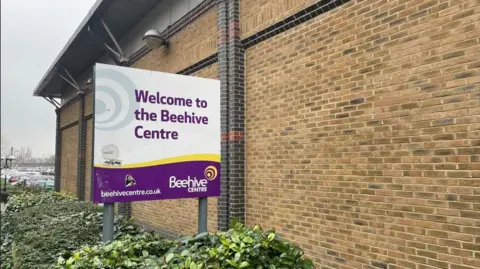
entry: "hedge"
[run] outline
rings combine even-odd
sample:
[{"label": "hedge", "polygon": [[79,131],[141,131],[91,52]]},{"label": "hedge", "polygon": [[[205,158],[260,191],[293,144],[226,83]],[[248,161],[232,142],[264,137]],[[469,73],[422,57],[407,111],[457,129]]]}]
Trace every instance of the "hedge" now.
[{"label": "hedge", "polygon": [[251,269],[313,269],[312,261],[303,259],[303,252],[298,248],[282,240],[272,231],[264,231],[257,226],[250,230],[241,224],[234,221],[231,228],[228,232],[206,233],[200,234],[194,237],[187,237],[172,241],[166,240],[152,234],[143,234],[135,236],[127,236],[120,240],[115,241],[107,245],[87,246],[67,257],[60,257],[56,268],[74,269],[105,268],[103,269],[132,268],[164,269],[168,268],[177,269],[201,269],[205,268],[224,269],[242,268]]},{"label": "hedge", "polygon": [[[26,189],[24,192],[17,189],[15,194],[9,196],[4,213],[2,213],[1,222],[1,240],[2,244],[0,248],[0,255],[2,259],[1,266],[2,269],[7,269],[14,268],[13,253],[12,251],[15,245],[13,239],[18,230],[16,226],[18,220],[15,218],[26,209],[34,207],[38,205],[40,207],[44,205],[47,206],[63,200],[73,200],[73,198],[57,193],[50,192],[46,193],[39,190],[31,189]],[[27,217],[21,222],[32,223],[32,221]]]},{"label": "hedge", "polygon": [[[1,269],[18,268],[52,268],[61,253],[65,253],[76,250],[86,244],[98,244],[101,240],[102,209],[87,202],[81,202],[69,196],[54,192],[28,190],[9,197],[1,225],[1,238],[2,242],[0,254],[2,258]],[[139,228],[130,223],[132,222],[118,216],[116,220],[116,239],[123,234],[132,234],[140,232]]]},{"label": "hedge", "polygon": [[156,233],[141,229],[130,220],[117,216],[115,220],[115,231],[114,240],[107,244],[101,243],[102,208],[59,193],[42,191],[44,192],[22,192],[10,197],[7,204],[6,213],[2,217],[2,244],[1,249],[2,269],[22,268],[107,269],[137,268],[148,269],[207,269],[231,269],[235,268],[256,269],[314,269],[313,263],[304,257],[301,249],[283,240],[273,231],[264,231],[258,225],[250,229],[238,222],[232,222],[230,229],[225,232],[207,233],[172,240],[162,238]]}]

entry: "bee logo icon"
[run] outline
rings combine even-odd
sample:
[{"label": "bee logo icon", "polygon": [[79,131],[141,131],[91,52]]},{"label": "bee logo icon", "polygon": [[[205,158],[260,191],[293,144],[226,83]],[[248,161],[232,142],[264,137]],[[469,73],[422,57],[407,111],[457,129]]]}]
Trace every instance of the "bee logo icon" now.
[{"label": "bee logo icon", "polygon": [[128,187],[136,185],[136,180],[131,175],[127,174],[125,178],[125,186]]}]

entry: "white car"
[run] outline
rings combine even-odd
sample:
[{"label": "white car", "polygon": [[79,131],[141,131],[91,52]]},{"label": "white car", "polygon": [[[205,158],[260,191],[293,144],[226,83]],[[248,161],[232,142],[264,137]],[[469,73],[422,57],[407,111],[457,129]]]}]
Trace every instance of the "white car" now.
[{"label": "white car", "polygon": [[41,176],[41,173],[39,172],[27,171],[29,172],[20,172],[20,174],[27,176]]}]

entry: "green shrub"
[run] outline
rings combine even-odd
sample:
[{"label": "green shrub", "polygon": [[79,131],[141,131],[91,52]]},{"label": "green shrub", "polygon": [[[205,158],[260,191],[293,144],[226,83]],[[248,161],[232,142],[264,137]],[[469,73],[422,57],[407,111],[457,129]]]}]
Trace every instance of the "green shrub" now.
[{"label": "green shrub", "polygon": [[13,268],[12,251],[12,234],[7,229],[9,221],[8,215],[2,213],[2,215],[0,219],[1,223],[0,233],[1,237],[0,256],[1,261],[0,264],[0,268],[3,269],[9,269]]},{"label": "green shrub", "polygon": [[59,253],[63,251],[74,250],[85,244],[90,244],[99,240],[99,235],[101,231],[101,212],[96,208],[87,203],[83,203],[76,201],[63,201],[62,203],[58,203],[54,206],[39,204],[24,210],[12,216],[11,223],[14,228],[13,237],[12,255],[15,268],[49,268],[56,260]]},{"label": "green shrub", "polygon": [[155,236],[146,236],[128,237],[121,241],[115,241],[108,245],[100,245],[93,247],[85,247],[67,259],[60,257],[56,268],[73,269],[100,268],[110,269],[117,268],[170,269],[200,269],[204,268],[219,269],[241,268],[252,269],[313,269],[313,263],[303,258],[303,252],[298,248],[278,238],[274,232],[270,231],[265,232],[257,226],[250,230],[239,223],[233,223],[233,228],[226,232],[220,232],[213,234],[205,233],[192,237],[186,237],[172,242],[163,240]]},{"label": "green shrub", "polygon": [[95,268],[110,269],[137,268],[159,268],[160,262],[159,257],[165,253],[173,246],[171,241],[163,240],[159,235],[149,232],[132,236],[128,235],[107,245],[100,244],[92,247],[86,246],[69,257],[59,257],[56,268],[77,269],[91,269]]},{"label": "green shrub", "polygon": [[[66,200],[75,200],[72,197],[58,193],[42,191],[43,190],[20,187],[15,186],[15,191],[12,191],[9,195],[5,210],[1,217],[1,237],[0,256],[2,257],[2,261],[0,268],[5,269],[13,268],[12,250],[13,234],[16,230],[16,228],[12,221],[13,216],[28,208],[38,205],[46,205]],[[27,219],[24,221],[28,222],[31,221]]]},{"label": "green shrub", "polygon": [[34,188],[29,189],[23,189],[19,191],[13,195],[9,196],[8,200],[6,204],[5,213],[8,214],[19,212],[27,208],[32,207],[36,205],[49,204],[56,203],[62,201],[70,200],[72,201],[77,199],[70,196],[62,193],[49,191],[45,191],[40,189]]},{"label": "green shrub", "polygon": [[154,233],[142,231],[130,220],[117,216],[115,222],[114,241],[106,245],[101,242],[102,208],[59,193],[40,191],[25,191],[9,198],[6,213],[2,215],[1,269],[24,268],[105,269],[130,268],[137,269],[231,269],[235,268],[256,269],[314,269],[312,262],[303,258],[302,250],[279,238],[274,231],[264,231],[257,226],[250,230],[239,222],[232,222],[231,229],[226,232],[205,233],[172,241],[163,239]]},{"label": "green shrub", "polygon": [[3,183],[1,183],[2,187],[1,186],[2,191],[0,192],[1,200],[4,204],[8,201],[8,197],[16,194],[25,192],[25,191],[30,192],[34,192],[45,191],[41,189],[36,187],[30,187],[18,184],[17,185],[13,185],[9,183],[6,184],[6,192],[3,191]]},{"label": "green shrub", "polygon": [[231,268],[262,269],[314,269],[312,261],[303,258],[303,252],[297,247],[279,238],[274,231],[263,231],[259,226],[249,229],[237,222],[233,222],[230,230],[226,232],[219,232],[215,234],[202,233],[194,237],[189,237],[181,239],[176,247],[171,249],[166,255],[164,260],[165,264],[161,268],[181,269],[186,268],[195,268],[199,269],[204,268],[227,269]]},{"label": "green shrub", "polygon": [[[8,202],[6,214],[2,218],[2,244],[1,248],[2,262],[1,269],[18,268],[51,268],[56,262],[59,255],[66,255],[86,244],[91,245],[97,244],[101,240],[102,218],[102,208],[86,202],[81,202],[63,194],[43,191],[44,192],[23,192],[10,198]],[[129,220],[122,217],[116,217],[114,238],[120,238],[126,234],[139,234],[141,230]]]}]

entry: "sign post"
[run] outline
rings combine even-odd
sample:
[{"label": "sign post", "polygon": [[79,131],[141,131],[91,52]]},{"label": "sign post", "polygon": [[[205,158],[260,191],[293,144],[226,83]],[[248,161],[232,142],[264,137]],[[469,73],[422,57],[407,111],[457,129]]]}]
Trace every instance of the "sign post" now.
[{"label": "sign post", "polygon": [[110,242],[113,240],[114,222],[114,203],[105,203],[104,206],[103,222],[102,237],[104,243]]},{"label": "sign post", "polygon": [[202,233],[207,232],[207,227],[208,207],[208,198],[204,197],[200,197],[198,201],[198,233]]},{"label": "sign post", "polygon": [[94,74],[94,100],[93,169],[92,181],[93,191],[93,203],[104,203],[104,217],[103,238],[105,242],[112,240],[113,231],[114,203],[171,199],[198,198],[198,233],[207,231],[207,211],[208,197],[220,196],[220,81],[214,80],[96,63]]}]

